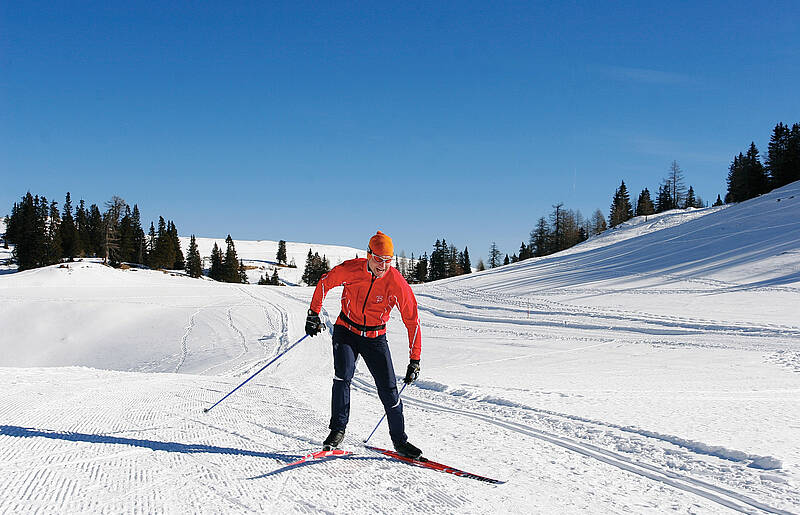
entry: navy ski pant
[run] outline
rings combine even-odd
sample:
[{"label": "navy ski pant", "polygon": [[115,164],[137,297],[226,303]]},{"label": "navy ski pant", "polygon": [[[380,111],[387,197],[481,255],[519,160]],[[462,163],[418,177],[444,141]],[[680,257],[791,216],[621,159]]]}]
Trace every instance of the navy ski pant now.
[{"label": "navy ski pant", "polygon": [[399,398],[394,370],[386,336],[382,335],[375,338],[369,338],[358,335],[339,325],[335,325],[333,335],[334,377],[332,391],[332,413],[329,429],[334,430],[345,430],[349,419],[350,403],[350,386],[358,356],[362,356],[375,382],[378,394],[386,413],[391,439],[395,442],[404,442],[408,440],[405,433],[402,403]]}]

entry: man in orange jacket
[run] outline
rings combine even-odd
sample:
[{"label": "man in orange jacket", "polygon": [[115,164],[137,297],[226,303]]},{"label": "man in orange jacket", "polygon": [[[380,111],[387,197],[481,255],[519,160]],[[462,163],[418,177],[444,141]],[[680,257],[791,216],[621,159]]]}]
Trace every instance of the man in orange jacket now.
[{"label": "man in orange jacket", "polygon": [[409,443],[405,430],[402,402],[399,397],[392,360],[386,337],[386,325],[392,308],[397,306],[408,332],[410,360],[404,382],[410,383],[417,379],[420,370],[421,332],[416,300],[412,290],[402,275],[391,266],[393,255],[393,244],[390,237],[379,231],[369,240],[368,257],[345,261],[323,276],[316,286],[308,313],[305,330],[311,337],[321,332],[322,324],[319,315],[324,297],[332,288],[342,285],[341,310],[333,330],[334,377],[332,391],[332,414],[329,427],[331,431],[323,444],[325,449],[337,448],[342,441],[349,418],[350,398],[350,385],[358,356],[362,356],[375,381],[379,397],[385,409],[390,435],[396,450],[405,456],[416,458],[421,455],[421,450]]}]

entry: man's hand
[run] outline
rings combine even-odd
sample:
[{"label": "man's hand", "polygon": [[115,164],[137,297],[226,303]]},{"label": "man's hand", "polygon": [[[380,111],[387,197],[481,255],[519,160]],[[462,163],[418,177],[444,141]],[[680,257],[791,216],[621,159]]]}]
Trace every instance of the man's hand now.
[{"label": "man's hand", "polygon": [[309,308],[308,312],[305,327],[305,331],[307,335],[312,337],[320,333],[323,329],[323,325],[318,313],[315,312]]},{"label": "man's hand", "polygon": [[420,370],[420,361],[411,359],[409,365],[408,364],[406,375],[404,379],[404,383],[409,384],[413,382],[418,378]]}]

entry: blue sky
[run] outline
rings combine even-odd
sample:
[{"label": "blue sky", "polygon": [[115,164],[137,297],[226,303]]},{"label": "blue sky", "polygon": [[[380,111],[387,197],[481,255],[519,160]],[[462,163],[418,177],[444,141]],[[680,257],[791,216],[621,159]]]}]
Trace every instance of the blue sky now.
[{"label": "blue sky", "polygon": [[646,7],[643,2],[340,2],[2,2],[0,12],[0,215],[28,190],[62,202],[66,191],[100,206],[114,194],[140,206],[144,220],[173,219],[181,234],[242,239],[282,239],[363,247],[377,228],[393,236],[397,250],[420,254],[441,237],[461,248],[467,245],[475,262],[495,240],[503,252],[515,253],[536,222],[559,202],[588,216],[599,207],[606,215],[616,186],[624,179],[634,198],[644,186],[654,191],[675,159],[700,197],[711,202],[724,191],[727,166],[753,140],[764,154],[774,124],[800,122],[799,3],[678,2]]}]

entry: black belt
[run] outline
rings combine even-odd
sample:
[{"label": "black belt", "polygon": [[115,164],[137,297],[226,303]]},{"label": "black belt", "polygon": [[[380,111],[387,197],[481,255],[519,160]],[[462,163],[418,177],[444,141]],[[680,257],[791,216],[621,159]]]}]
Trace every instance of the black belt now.
[{"label": "black belt", "polygon": [[385,324],[374,326],[367,326],[356,323],[352,321],[341,311],[339,317],[346,323],[359,331],[363,333],[367,332],[378,331],[385,329]]}]

